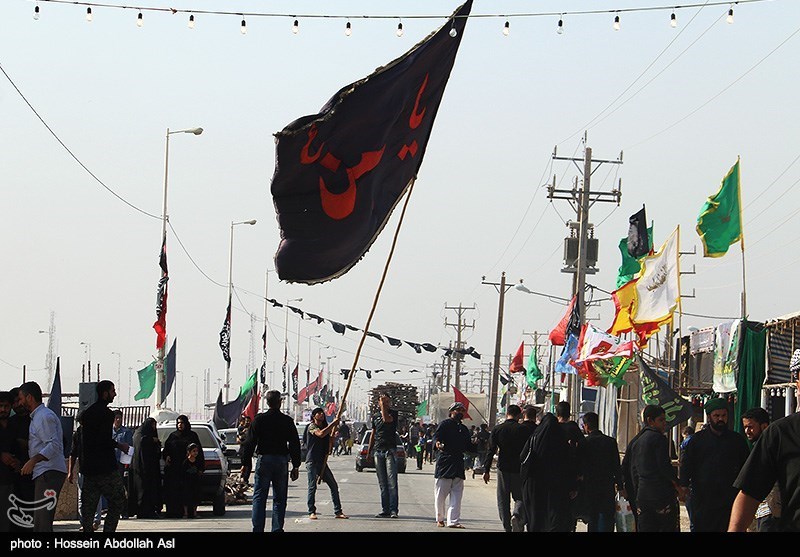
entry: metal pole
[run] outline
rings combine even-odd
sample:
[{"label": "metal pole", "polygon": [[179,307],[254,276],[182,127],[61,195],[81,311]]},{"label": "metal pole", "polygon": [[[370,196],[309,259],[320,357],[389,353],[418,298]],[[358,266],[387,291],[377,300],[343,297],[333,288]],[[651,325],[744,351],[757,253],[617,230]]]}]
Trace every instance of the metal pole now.
[{"label": "metal pole", "polygon": [[[162,225],[161,246],[163,247],[166,241],[167,209],[168,175],[169,147],[170,131],[167,127],[165,137],[165,153],[164,176],[163,201],[162,208]],[[156,379],[155,392],[156,408],[161,409],[162,388],[164,381],[164,367],[165,349],[167,341],[166,338],[164,343],[158,350],[156,364]],[[164,273],[162,269],[161,278],[164,279]]]}]

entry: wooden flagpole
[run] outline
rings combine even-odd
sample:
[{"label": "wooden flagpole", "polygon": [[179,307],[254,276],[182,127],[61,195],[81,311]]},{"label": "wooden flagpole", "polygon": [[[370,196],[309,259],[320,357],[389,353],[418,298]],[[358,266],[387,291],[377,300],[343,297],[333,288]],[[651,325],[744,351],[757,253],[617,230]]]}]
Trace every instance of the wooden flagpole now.
[{"label": "wooden flagpole", "polygon": [[[399,220],[394,234],[391,246],[377,290],[356,352],[354,358],[344,391],[340,399],[340,403],[336,415],[336,420],[340,419],[351,384],[357,368],[361,351],[369,330],[370,325],[376,309],[394,252],[406,211],[413,189],[416,179],[416,175],[410,182]],[[317,484],[321,484],[328,457],[334,444],[338,427],[334,427],[330,435],[330,445],[317,478]]]}]

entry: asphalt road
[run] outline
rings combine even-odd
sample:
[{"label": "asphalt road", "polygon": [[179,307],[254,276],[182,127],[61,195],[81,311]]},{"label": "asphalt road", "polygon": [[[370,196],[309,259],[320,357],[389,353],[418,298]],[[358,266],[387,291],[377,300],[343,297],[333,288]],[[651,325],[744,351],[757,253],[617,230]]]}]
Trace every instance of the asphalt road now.
[{"label": "asphalt road", "polygon": [[[426,464],[419,471],[411,461],[405,474],[399,474],[399,519],[380,519],[373,516],[380,512],[379,490],[374,470],[368,469],[357,473],[354,466],[354,456],[331,456],[329,463],[339,486],[344,512],[351,517],[347,520],[335,519],[329,490],[326,484],[318,486],[316,501],[318,520],[309,520],[307,509],[307,477],[303,466],[298,480],[290,483],[285,528],[286,532],[300,533],[367,532],[445,533],[452,534],[470,532],[503,532],[498,515],[495,496],[496,479],[493,471],[489,485],[484,483],[481,476],[473,477],[468,470],[463,500],[461,522],[466,526],[464,530],[436,527],[433,503],[433,465]],[[117,533],[155,534],[169,532],[179,532],[183,535],[204,532],[252,532],[250,503],[228,506],[225,516],[213,516],[210,506],[200,506],[198,519],[154,519],[148,520],[130,519],[120,521]],[[54,528],[55,532],[77,532],[79,528],[77,520],[56,521]],[[267,506],[267,531],[270,527],[272,500],[270,496]],[[682,514],[682,531],[688,532],[688,519]],[[577,532],[585,532],[585,525],[579,521]]]}]

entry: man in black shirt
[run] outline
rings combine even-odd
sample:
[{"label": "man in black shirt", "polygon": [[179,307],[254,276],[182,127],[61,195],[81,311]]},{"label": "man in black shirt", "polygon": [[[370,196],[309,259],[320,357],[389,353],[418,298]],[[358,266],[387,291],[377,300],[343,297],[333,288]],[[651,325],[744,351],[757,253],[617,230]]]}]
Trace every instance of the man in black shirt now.
[{"label": "man in black shirt", "polygon": [[[281,396],[280,391],[272,390],[267,392],[266,397],[268,408],[267,412],[257,414],[251,425],[242,453],[242,478],[250,475],[254,452],[258,455],[255,467],[255,478],[252,502],[252,523],[254,532],[264,532],[266,517],[266,504],[271,484],[273,488],[272,532],[283,532],[288,494],[288,480],[296,481],[299,476],[299,467],[301,460],[301,449],[296,427],[291,417],[280,412]],[[291,458],[292,470],[288,472],[288,463]]]},{"label": "man in black shirt", "polygon": [[[470,431],[462,422],[466,409],[462,402],[456,402],[449,407],[449,417],[441,422],[436,430],[435,439],[436,446],[439,451],[434,473],[435,483],[435,510],[437,525],[441,527],[446,526],[452,528],[464,528],[460,521],[460,516],[465,477],[464,453],[472,450],[472,445]],[[449,503],[445,507],[445,502],[449,497]]]},{"label": "man in black shirt", "polygon": [[632,504],[636,517],[637,532],[679,532],[680,528],[677,495],[677,482],[669,454],[669,443],[665,435],[667,427],[665,409],[657,405],[647,405],[643,412],[644,427],[629,443],[623,459],[622,466],[625,490],[622,494]]},{"label": "man in black shirt", "polygon": [[[484,469],[483,480],[488,484],[490,480],[490,469],[495,454],[499,449],[499,455],[497,461],[497,480],[496,499],[500,518],[506,532],[522,532],[525,524],[524,508],[522,500],[522,486],[520,474],[520,454],[529,432],[518,422],[522,410],[518,405],[512,404],[508,407],[505,421],[495,426],[491,432],[488,451],[483,464]],[[511,499],[513,499],[513,511],[511,507]]]},{"label": "man in black shirt", "polygon": [[[571,457],[576,466],[576,472],[575,485],[577,485],[577,472],[580,467],[577,450],[579,445],[584,441],[584,435],[576,421],[570,419],[571,411],[570,403],[561,400],[556,406],[556,415],[558,422],[560,428],[565,432],[570,449]],[[574,491],[570,493],[570,531],[575,532],[577,525],[577,492]]]},{"label": "man in black shirt", "polygon": [[21,466],[13,454],[15,440],[9,425],[9,418],[13,402],[11,394],[3,390],[0,394],[0,532],[10,532],[10,524],[7,514],[10,504],[9,496],[13,493],[14,478]]},{"label": "man in black shirt", "polygon": [[599,429],[599,415],[593,412],[587,412],[582,419],[587,436],[578,448],[578,459],[581,465],[582,487],[584,510],[587,517],[587,532],[613,532],[615,524],[615,498],[617,487],[623,485],[617,440],[602,433]]},{"label": "man in black shirt", "polygon": [[368,447],[370,452],[374,449],[374,460],[380,491],[382,511],[375,518],[398,518],[399,501],[396,453],[398,412],[391,408],[391,398],[385,393],[379,396],[379,412],[372,417],[372,433]]},{"label": "man in black shirt", "polygon": [[704,407],[709,422],[702,430],[695,433],[690,443],[686,445],[681,459],[680,470],[680,484],[684,495],[691,489],[693,532],[725,532],[729,524],[731,509],[738,490],[732,486],[749,454],[747,443],[743,435],[728,429],[728,404],[724,398],[715,398],[708,401]]},{"label": "man in black shirt", "polygon": [[[740,489],[733,505],[728,531],[743,532],[752,521],[758,506],[777,482],[781,500],[781,516],[779,520],[779,530],[785,532],[800,532],[800,411],[775,421],[764,431],[757,441],[734,483],[735,488]],[[791,359],[790,371],[797,388],[800,392],[800,349],[796,349]]]},{"label": "man in black shirt", "polygon": [[109,533],[115,532],[121,515],[126,505],[125,489],[122,477],[119,473],[116,455],[116,448],[127,453],[130,447],[127,443],[115,441],[113,433],[114,413],[107,407],[116,397],[115,385],[110,381],[104,380],[96,384],[97,401],[87,408],[79,418],[81,425],[81,453],[79,457],[83,478],[81,520],[84,532],[91,532],[95,510],[102,495],[108,502],[108,508],[102,532]]}]

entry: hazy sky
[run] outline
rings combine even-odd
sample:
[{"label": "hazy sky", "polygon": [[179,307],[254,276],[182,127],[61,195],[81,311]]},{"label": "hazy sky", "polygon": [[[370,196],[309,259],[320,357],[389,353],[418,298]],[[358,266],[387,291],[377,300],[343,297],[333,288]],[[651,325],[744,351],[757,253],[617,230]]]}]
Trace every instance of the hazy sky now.
[{"label": "hazy sky", "polygon": [[[0,329],[0,364],[6,389],[21,383],[22,367],[47,390],[45,364],[50,311],[54,312],[64,391],[75,393],[90,342],[93,366],[100,362],[104,378],[122,377],[119,403],[129,401],[128,374],[156,355],[154,330],[166,130],[203,126],[203,135],[175,134],[170,139],[168,213],[176,234],[168,232],[169,281],[168,335],[178,339],[178,387],[186,385],[182,409],[194,410],[195,380],[211,369],[213,401],[225,369],[218,342],[226,307],[230,222],[257,218],[256,226],[236,226],[233,267],[232,388],[237,391],[247,375],[251,339],[249,313],[256,316],[255,360],[260,366],[265,282],[280,237],[269,188],[274,166],[273,134],[300,116],[316,113],[336,91],[399,56],[440,25],[459,1],[249,1],[179,0],[146,2],[149,7],[282,14],[286,17],[247,16],[247,35],[241,35],[239,15],[196,14],[196,28],[187,29],[188,14],[145,11],[143,28],[135,26],[137,11],[96,7],[88,24],[85,6],[40,2],[40,20],[33,20],[34,2],[7,0],[0,4],[0,65],[36,111],[73,154],[116,195],[157,219],[132,208],[100,185],[49,132],[5,76],[0,76],[0,186],[2,193],[3,278]],[[584,130],[595,159],[616,159],[623,150],[623,165],[602,165],[594,172],[591,188],[609,190],[622,179],[622,203],[593,205],[590,215],[600,241],[599,273],[586,280],[605,290],[613,290],[620,260],[617,243],[627,233],[628,217],[645,203],[658,247],[679,224],[681,249],[700,253],[682,257],[682,281],[683,311],[711,318],[683,316],[682,327],[707,327],[739,314],[742,274],[739,244],[721,259],[704,259],[694,224],[702,205],[740,155],[747,259],[747,307],[751,320],[766,320],[799,310],[793,276],[800,262],[796,253],[800,175],[796,68],[800,46],[800,2],[785,0],[736,4],[734,24],[726,24],[728,4],[676,9],[677,28],[669,26],[671,8],[620,13],[621,31],[611,29],[615,10],[668,5],[654,0],[475,0],[473,14],[505,15],[470,19],[433,130],[371,330],[400,339],[446,346],[455,336],[456,313],[444,306],[468,305],[465,341],[484,357],[465,361],[475,378],[493,359],[499,295],[480,281],[522,280],[532,290],[569,298],[572,276],[561,272],[565,222],[576,215],[566,201],[549,201],[543,185],[554,179],[565,189],[579,173],[572,163],[551,160],[555,145],[560,156],[582,156]],[[270,272],[269,296],[324,317],[361,328],[366,321],[400,211],[361,261],[343,277],[315,286],[282,283]],[[333,355],[332,368],[350,367],[360,337],[353,332],[338,336],[327,323],[301,322],[289,312],[290,361],[300,349],[301,370]],[[548,332],[565,308],[543,297],[510,290],[506,297],[502,353],[514,353],[526,332]],[[428,371],[443,353],[422,354],[367,338],[360,367]],[[285,311],[269,308],[268,369],[281,370]],[[355,397],[385,381],[411,381],[421,389],[426,373],[357,376]],[[345,18],[300,18],[300,33],[290,32],[294,14],[351,16],[352,36],[344,36]],[[606,302],[588,312],[598,326],[610,326],[614,305]],[[398,20],[363,16],[403,16],[404,37],[395,36]],[[513,15],[564,13],[564,34],[556,34],[558,15]],[[501,32],[507,18],[511,34]]]}]

